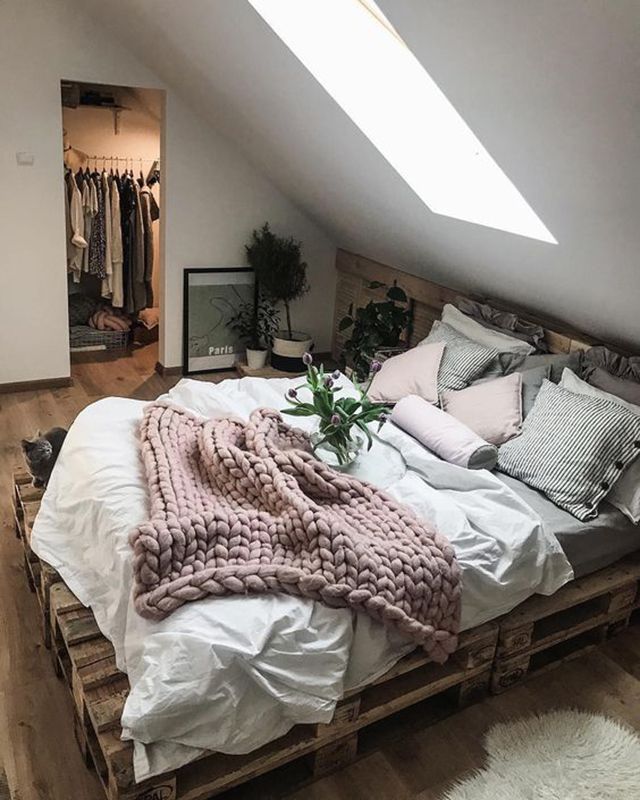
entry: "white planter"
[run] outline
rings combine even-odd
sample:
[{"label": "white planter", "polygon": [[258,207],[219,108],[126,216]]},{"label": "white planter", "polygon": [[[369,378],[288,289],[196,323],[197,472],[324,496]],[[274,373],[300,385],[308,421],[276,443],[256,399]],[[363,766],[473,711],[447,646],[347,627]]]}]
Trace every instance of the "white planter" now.
[{"label": "white planter", "polygon": [[292,331],[294,339],[289,339],[286,331],[280,331],[274,336],[273,341],[271,361],[273,367],[283,371],[295,373],[303,372],[305,367],[302,361],[302,357],[305,352],[310,352],[313,346],[313,341],[308,334],[297,331]]},{"label": "white planter", "polygon": [[257,350],[246,348],[246,354],[247,364],[250,369],[260,369],[264,367],[266,363],[268,353],[266,349]]}]

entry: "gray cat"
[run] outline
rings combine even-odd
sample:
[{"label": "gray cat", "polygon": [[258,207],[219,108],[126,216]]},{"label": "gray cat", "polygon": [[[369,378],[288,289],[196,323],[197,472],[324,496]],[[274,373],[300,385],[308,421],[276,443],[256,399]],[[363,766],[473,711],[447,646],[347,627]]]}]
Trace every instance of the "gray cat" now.
[{"label": "gray cat", "polygon": [[46,488],[56,461],[67,433],[64,428],[54,427],[43,435],[38,432],[35,439],[30,441],[23,439],[21,443],[28,469],[32,476],[32,483],[34,487]]}]

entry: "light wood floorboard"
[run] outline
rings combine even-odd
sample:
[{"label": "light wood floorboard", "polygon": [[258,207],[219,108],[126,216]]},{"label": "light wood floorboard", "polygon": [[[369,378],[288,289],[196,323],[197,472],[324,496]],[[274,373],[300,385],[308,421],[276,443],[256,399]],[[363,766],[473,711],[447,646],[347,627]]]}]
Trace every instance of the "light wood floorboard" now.
[{"label": "light wood floorboard", "polygon": [[[48,654],[41,642],[33,596],[28,589],[22,570],[20,545],[14,535],[10,498],[11,467],[20,461],[19,441],[39,428],[70,424],[79,411],[91,402],[108,395],[152,399],[176,383],[179,377],[162,378],[152,370],[157,357],[153,346],[112,362],[73,365],[73,387],[0,395],[0,756],[15,800],[103,800],[98,780],[83,765],[72,731],[72,707],[63,684],[54,677]],[[607,714],[640,730],[640,629],[638,625],[593,651],[519,687],[432,724],[433,704],[422,704],[380,724],[361,737],[362,756],[347,769],[318,781],[300,783],[303,773],[300,765],[289,766],[226,794],[228,800],[438,800],[447,786],[483,764],[482,736],[493,723],[519,716],[559,708],[579,708]],[[220,380],[228,373],[201,378]]]}]

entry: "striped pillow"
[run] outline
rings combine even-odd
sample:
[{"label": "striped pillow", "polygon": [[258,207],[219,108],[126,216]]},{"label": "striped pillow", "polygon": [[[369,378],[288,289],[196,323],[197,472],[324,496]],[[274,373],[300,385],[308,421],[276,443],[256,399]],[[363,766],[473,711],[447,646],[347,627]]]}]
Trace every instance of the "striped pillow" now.
[{"label": "striped pillow", "polygon": [[421,344],[437,342],[444,342],[446,346],[440,364],[438,375],[438,392],[464,389],[484,373],[494,362],[498,363],[499,353],[496,349],[482,345],[462,334],[446,323],[435,321],[430,332]]},{"label": "striped pillow", "polygon": [[597,516],[598,506],[626,469],[640,454],[640,417],[620,405],[604,399],[576,394],[545,380],[539,392],[532,410],[524,421],[521,435],[504,444],[499,450],[498,469],[545,493],[552,501],[582,521]]}]

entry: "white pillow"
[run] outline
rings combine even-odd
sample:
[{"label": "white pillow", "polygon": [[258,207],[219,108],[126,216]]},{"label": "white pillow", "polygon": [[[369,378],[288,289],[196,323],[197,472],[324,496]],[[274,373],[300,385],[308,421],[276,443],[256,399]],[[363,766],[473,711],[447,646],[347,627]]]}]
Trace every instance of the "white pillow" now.
[{"label": "white pillow", "polygon": [[[607,500],[637,525],[640,521],[640,461],[635,460],[616,482]],[[617,403],[640,417],[640,406],[632,404],[612,394],[592,386],[581,379],[568,368],[564,368],[559,386],[575,393],[608,400]]]},{"label": "white pillow", "polygon": [[495,349],[502,353],[508,352],[529,355],[535,352],[535,347],[529,343],[503,333],[488,329],[472,318],[466,315],[451,304],[445,304],[442,314],[442,321],[454,328],[459,332],[478,343]]}]

